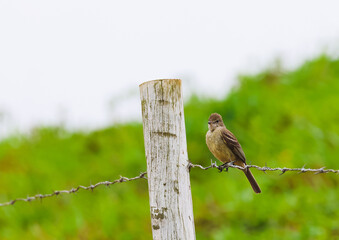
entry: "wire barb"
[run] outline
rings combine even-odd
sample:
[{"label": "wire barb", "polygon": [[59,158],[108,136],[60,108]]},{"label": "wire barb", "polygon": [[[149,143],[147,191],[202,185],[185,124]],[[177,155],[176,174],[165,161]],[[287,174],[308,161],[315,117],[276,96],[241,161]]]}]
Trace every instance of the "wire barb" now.
[{"label": "wire barb", "polygon": [[75,188],[73,188],[69,190],[59,190],[49,194],[37,194],[33,196],[29,196],[26,198],[18,198],[4,203],[0,203],[0,207],[5,206],[12,205],[19,201],[29,202],[40,199],[41,202],[43,200],[42,199],[60,195],[63,194],[70,194],[77,193],[80,189],[93,191],[96,188],[101,185],[109,186],[114,184],[119,183],[136,180],[139,179],[148,179],[144,176],[148,173],[146,172],[141,172],[138,176],[131,178],[123,177],[121,176],[120,178],[113,181],[107,181],[99,182],[93,185],[93,184],[89,185],[88,187],[82,186],[81,185]]}]

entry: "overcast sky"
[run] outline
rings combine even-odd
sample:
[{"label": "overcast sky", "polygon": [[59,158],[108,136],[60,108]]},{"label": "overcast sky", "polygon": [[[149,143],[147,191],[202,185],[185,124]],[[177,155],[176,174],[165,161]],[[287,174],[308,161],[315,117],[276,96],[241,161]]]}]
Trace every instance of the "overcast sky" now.
[{"label": "overcast sky", "polygon": [[296,67],[304,61],[325,51],[335,56],[339,51],[339,1],[286,0],[282,1],[248,0],[244,1],[150,0],[111,1],[63,0],[54,1],[38,0],[0,0],[0,137],[13,131],[26,131],[32,127],[42,124],[47,125],[63,123],[70,128],[99,128],[117,121],[136,119],[141,119],[138,85],[144,81],[162,78],[182,78],[186,98],[192,90],[203,95],[223,96],[235,84],[237,73],[257,72],[272,64],[279,57],[287,68]]}]

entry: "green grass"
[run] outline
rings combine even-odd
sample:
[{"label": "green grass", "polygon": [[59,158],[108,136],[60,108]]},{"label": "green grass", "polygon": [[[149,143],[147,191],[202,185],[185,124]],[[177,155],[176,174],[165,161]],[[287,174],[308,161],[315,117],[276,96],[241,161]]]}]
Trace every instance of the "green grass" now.
[{"label": "green grass", "polygon": [[[193,96],[185,105],[185,115],[189,157],[192,162],[208,166],[212,157],[205,144],[205,134],[207,130],[207,120],[212,111],[223,115],[226,126],[235,134],[242,145],[249,163],[274,167],[305,167],[315,168],[324,167],[339,169],[339,61],[322,56],[290,72],[283,72],[278,69],[271,69],[254,76],[240,76],[238,85],[221,100]],[[191,181],[197,239],[339,239],[339,176],[334,174],[298,174],[288,172],[281,176],[276,173],[253,172],[262,190],[262,194],[255,195],[242,173],[232,168],[228,173],[219,173],[214,169],[207,170],[191,169]],[[0,142],[0,202],[39,193],[50,193],[55,190],[68,189],[80,185],[87,185],[101,181],[118,179],[120,175],[133,177],[146,170],[143,142],[142,124],[138,123],[127,123],[89,133],[69,132],[60,127],[41,128],[35,129],[28,136],[14,136]],[[0,239],[151,239],[151,227],[148,201],[147,180],[141,180],[113,185],[109,188],[101,186],[93,191],[81,191],[73,195],[65,195],[28,203],[18,202],[14,205],[0,208]]]}]

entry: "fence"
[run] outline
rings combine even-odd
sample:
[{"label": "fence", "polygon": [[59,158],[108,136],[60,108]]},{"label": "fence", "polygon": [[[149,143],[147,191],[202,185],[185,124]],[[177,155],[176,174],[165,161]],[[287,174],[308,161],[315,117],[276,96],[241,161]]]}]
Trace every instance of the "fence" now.
[{"label": "fence", "polygon": [[[88,186],[80,186],[67,190],[63,190],[55,191],[49,194],[39,194],[25,198],[18,198],[11,201],[0,204],[0,206],[12,205],[20,201],[28,202],[56,196],[64,194],[70,194],[78,192],[80,190],[93,190],[102,185],[109,186],[114,184],[143,179],[148,179],[149,197],[153,239],[195,239],[195,233],[192,200],[189,173],[192,168],[199,168],[205,170],[214,168],[220,171],[230,168],[236,168],[244,171],[244,168],[230,163],[225,164],[218,166],[213,162],[207,167],[192,163],[188,160],[186,140],[181,83],[179,79],[170,79],[166,80],[157,80],[144,83],[140,85],[140,90],[144,133],[145,151],[147,163],[147,173],[143,172],[139,175],[131,178],[121,177],[113,181],[104,181]],[[260,171],[278,171],[282,174],[288,171],[293,171],[301,173],[310,172],[317,174],[324,173],[339,173],[339,170],[321,168],[317,169],[301,168],[277,168],[261,167],[254,165],[247,165],[245,168],[254,168]]]},{"label": "fence", "polygon": [[[81,185],[77,187],[73,188],[69,190],[56,190],[49,194],[38,194],[24,198],[17,198],[7,202],[0,203],[0,207],[11,205],[13,205],[17,202],[23,201],[24,202],[29,202],[33,201],[38,200],[42,201],[44,198],[48,198],[65,194],[72,194],[77,192],[80,190],[90,190],[92,191],[98,187],[102,185],[109,187],[109,186],[118,183],[122,183],[142,179],[146,179],[147,172],[143,172],[139,175],[131,178],[123,177],[121,176],[120,178],[113,181],[105,181],[96,183],[86,187]],[[315,174],[326,173],[335,173],[339,174],[339,170],[327,169],[323,167],[318,169],[302,168],[278,168],[262,167],[254,165],[247,165],[246,168],[254,168],[260,171],[266,172],[267,171],[281,171],[280,175],[284,174],[285,172],[290,171],[301,173],[305,173],[310,172]],[[233,165],[229,163],[220,165],[218,166],[215,162],[211,162],[211,166],[204,167],[198,164],[192,164],[190,161],[187,166],[189,169],[194,168],[199,168],[203,170],[207,170],[210,169],[215,168],[219,171],[223,171],[224,169],[231,168],[244,169],[236,165]]]}]

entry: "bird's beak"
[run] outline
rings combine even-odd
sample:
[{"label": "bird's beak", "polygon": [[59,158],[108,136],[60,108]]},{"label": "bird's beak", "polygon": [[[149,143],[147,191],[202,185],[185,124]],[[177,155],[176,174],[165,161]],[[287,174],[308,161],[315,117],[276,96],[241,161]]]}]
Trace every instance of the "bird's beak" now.
[{"label": "bird's beak", "polygon": [[211,124],[213,122],[209,121],[208,120],[208,124]]}]

